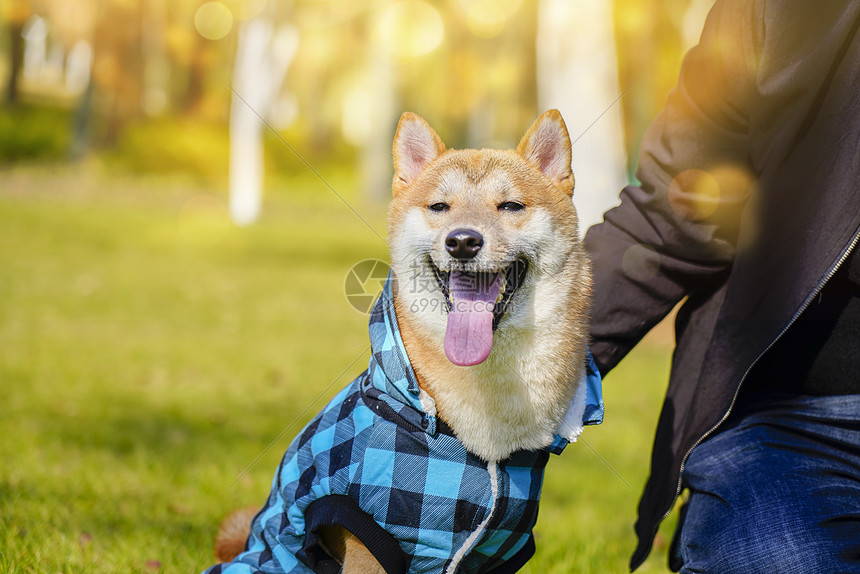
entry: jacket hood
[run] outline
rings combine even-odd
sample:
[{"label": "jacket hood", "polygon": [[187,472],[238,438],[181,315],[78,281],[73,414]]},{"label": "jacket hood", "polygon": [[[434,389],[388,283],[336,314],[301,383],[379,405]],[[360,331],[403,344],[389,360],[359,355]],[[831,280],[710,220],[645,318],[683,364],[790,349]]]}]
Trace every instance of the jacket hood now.
[{"label": "jacket hood", "polygon": [[369,382],[371,386],[402,406],[407,406],[423,414],[429,423],[431,418],[435,423],[435,405],[430,396],[422,392],[417,382],[417,378],[409,362],[396,319],[393,296],[392,277],[390,272],[382,292],[372,308],[369,324],[369,336],[371,344],[371,356],[368,369]]}]

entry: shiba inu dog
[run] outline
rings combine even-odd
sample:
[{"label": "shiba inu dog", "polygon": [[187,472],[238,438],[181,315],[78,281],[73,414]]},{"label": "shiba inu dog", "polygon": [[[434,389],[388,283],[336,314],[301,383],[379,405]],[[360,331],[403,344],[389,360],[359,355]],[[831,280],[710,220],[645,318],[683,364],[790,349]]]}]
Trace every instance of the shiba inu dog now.
[{"label": "shiba inu dog", "polygon": [[[395,276],[412,282],[398,287],[394,300],[407,352],[423,389],[435,399],[436,409],[468,449],[486,460],[500,460],[517,450],[539,449],[549,444],[572,398],[582,371],[586,340],[589,279],[587,258],[578,240],[577,217],[571,200],[574,184],[569,137],[561,115],[553,109],[540,117],[530,128],[515,151],[481,150],[446,151],[439,137],[420,117],[406,113],[401,120],[395,139],[394,152],[396,170],[389,219],[389,240]],[[436,290],[420,288],[427,285],[439,285]]]},{"label": "shiba inu dog", "polygon": [[239,549],[246,548],[233,562],[212,567],[208,572],[514,572],[531,557],[538,499],[548,452],[559,452],[589,424],[600,420],[599,378],[587,352],[587,318],[590,283],[588,262],[579,239],[577,216],[572,202],[571,143],[561,114],[551,109],[536,120],[515,150],[447,150],[436,132],[419,116],[407,112],[400,119],[393,146],[395,171],[388,225],[392,272],[369,320],[372,354],[368,370],[341,392],[293,442],[276,476],[268,502],[252,520],[250,537],[235,532],[236,519],[227,522],[218,541],[219,559],[230,560]]}]

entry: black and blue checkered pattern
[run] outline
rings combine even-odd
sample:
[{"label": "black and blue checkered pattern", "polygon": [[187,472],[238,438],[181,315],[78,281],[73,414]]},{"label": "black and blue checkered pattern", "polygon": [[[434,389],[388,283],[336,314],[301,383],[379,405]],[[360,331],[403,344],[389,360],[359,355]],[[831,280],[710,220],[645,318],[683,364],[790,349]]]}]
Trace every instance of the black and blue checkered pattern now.
[{"label": "black and blue checkered pattern", "polygon": [[[422,409],[420,391],[398,331],[389,281],[371,313],[370,330],[372,353],[368,370],[343,389],[291,444],[275,476],[269,498],[253,522],[247,550],[230,563],[211,567],[206,574],[272,573],[326,571],[329,566],[313,548],[316,527],[335,523],[355,532],[375,555],[398,554],[382,562],[388,571],[419,572],[510,572],[522,565],[533,553],[532,529],[537,518],[539,496],[549,451],[560,451],[566,443],[560,438],[545,451],[519,452],[506,461],[488,464],[468,452],[444,423]],[[397,544],[373,546],[377,537],[359,535],[369,514],[374,530],[377,525],[392,536]],[[598,405],[590,405],[592,418]]]}]

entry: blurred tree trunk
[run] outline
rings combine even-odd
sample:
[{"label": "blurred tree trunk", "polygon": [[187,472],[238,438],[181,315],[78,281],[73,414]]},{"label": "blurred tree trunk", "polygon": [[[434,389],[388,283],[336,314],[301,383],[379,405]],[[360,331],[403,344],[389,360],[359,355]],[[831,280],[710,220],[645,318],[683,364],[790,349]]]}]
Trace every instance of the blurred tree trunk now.
[{"label": "blurred tree trunk", "polygon": [[165,112],[169,103],[169,91],[170,63],[168,58],[166,37],[168,32],[168,8],[166,0],[148,0],[145,5],[144,17],[142,33],[142,51],[145,56],[143,68],[143,87],[141,101],[144,112],[151,116],[158,116]]},{"label": "blurred tree trunk", "polygon": [[393,168],[392,164],[391,149],[393,132],[390,128],[396,125],[397,118],[395,81],[394,80],[395,72],[390,54],[371,51],[369,70],[369,77],[372,94],[371,106],[366,110],[369,116],[368,122],[371,127],[368,131],[367,138],[361,154],[363,185],[367,196],[373,203],[384,204],[390,199]]},{"label": "blurred tree trunk", "polygon": [[10,104],[17,104],[19,97],[18,82],[23,65],[25,45],[23,35],[24,26],[31,13],[29,3],[25,0],[12,0],[9,7],[8,22],[8,29],[10,46],[9,57],[9,75],[6,88],[6,102]]},{"label": "blurred tree trunk", "polygon": [[620,190],[627,182],[621,107],[618,100],[622,92],[618,84],[617,61],[613,29],[612,0],[541,0],[539,5],[537,43],[537,76],[539,109],[557,108],[563,115],[573,142],[573,170],[576,183],[574,197],[580,221],[580,233],[584,233],[589,226],[601,221],[604,212],[617,203]]},{"label": "blurred tree trunk", "polygon": [[263,155],[264,118],[268,116],[282,85],[284,78],[298,46],[298,30],[288,25],[276,28],[274,21],[266,15],[261,15],[242,23],[239,32],[233,78],[233,93],[230,117],[230,158],[229,171],[230,213],[234,222],[239,225],[248,225],[256,221],[261,210],[264,172]]},{"label": "blurred tree trunk", "polygon": [[187,70],[188,80],[182,106],[185,111],[194,115],[200,108],[205,96],[206,80],[215,59],[212,54],[212,41],[196,35],[196,44],[192,52],[191,60]]},{"label": "blurred tree trunk", "polygon": [[[618,62],[620,83],[626,87],[636,82],[635,97],[626,97],[621,102],[624,113],[624,125],[627,138],[626,147],[630,161],[628,167],[629,176],[633,177],[637,164],[640,143],[647,127],[654,119],[661,108],[670,89],[676,84],[681,60],[685,49],[683,45],[681,32],[691,4],[691,0],[615,0],[615,34],[620,57]],[[713,0],[693,0],[697,4],[713,4]],[[694,34],[696,38],[701,31],[700,27]]]},{"label": "blurred tree trunk", "polygon": [[117,143],[126,124],[140,114],[143,85],[142,20],[142,0],[124,3],[104,2],[99,4],[100,11],[95,25],[93,47],[93,78],[96,83],[96,108],[104,123],[104,130],[101,135],[104,144],[112,146]]},{"label": "blurred tree trunk", "polygon": [[90,79],[77,105],[72,120],[72,136],[69,147],[69,158],[75,162],[84,158],[89,148],[93,112],[92,107],[94,88],[94,82]]},{"label": "blurred tree trunk", "polygon": [[690,0],[690,3],[684,14],[682,22],[682,52],[686,52],[697,44],[704,26],[706,18],[713,4],[713,0]]}]

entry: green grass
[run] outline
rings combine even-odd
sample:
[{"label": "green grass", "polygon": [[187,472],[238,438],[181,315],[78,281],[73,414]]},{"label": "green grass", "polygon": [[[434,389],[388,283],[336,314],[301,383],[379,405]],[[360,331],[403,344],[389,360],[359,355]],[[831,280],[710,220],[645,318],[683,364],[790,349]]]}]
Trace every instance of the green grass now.
[{"label": "green grass", "polygon": [[[29,169],[0,172],[0,572],[196,572],[212,563],[212,541],[219,519],[233,508],[264,501],[273,472],[292,435],[343,385],[366,368],[368,346],[365,317],[352,309],[342,293],[346,270],[361,259],[386,256],[386,245],[321,183],[303,178],[301,194],[282,189],[269,200],[263,221],[251,228],[234,228],[226,219],[223,195],[181,181],[87,174],[73,169]],[[638,495],[647,472],[651,438],[668,367],[666,348],[651,343],[633,355],[606,382],[607,421],[550,463],[537,531],[538,553],[525,572],[624,572],[633,544],[632,527]],[[349,177],[335,178],[335,187],[383,237],[385,210],[364,205],[350,192]],[[664,552],[659,552],[641,571],[666,572]]]}]

